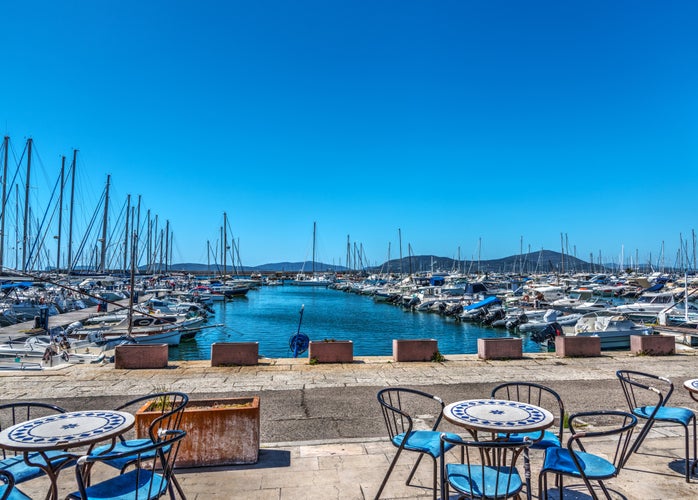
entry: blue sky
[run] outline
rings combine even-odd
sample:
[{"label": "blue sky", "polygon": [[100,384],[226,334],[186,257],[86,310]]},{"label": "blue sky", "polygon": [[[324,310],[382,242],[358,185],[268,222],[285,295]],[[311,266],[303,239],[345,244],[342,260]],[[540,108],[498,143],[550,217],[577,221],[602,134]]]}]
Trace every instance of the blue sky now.
[{"label": "blue sky", "polygon": [[18,158],[28,137],[32,137],[39,158],[31,186],[32,211],[43,214],[58,174],[61,157],[78,147],[79,219],[86,226],[110,173],[112,181],[110,223],[115,225],[127,195],[142,196],[142,209],[169,220],[174,233],[174,262],[207,262],[207,240],[215,247],[225,211],[245,265],[310,259],[313,221],[317,222],[317,256],[326,263],[345,263],[347,235],[373,264],[398,255],[398,228],[402,233],[403,252],[451,257],[476,258],[479,240],[483,260],[518,254],[522,237],[525,250],[561,250],[560,235],[565,234],[569,251],[588,261],[590,252],[608,262],[633,257],[656,262],[664,241],[667,265],[675,264],[680,235],[689,240],[696,221],[693,201],[698,183],[698,4],[691,1],[307,1],[77,1],[55,2],[29,0],[4,6],[0,26],[3,76],[0,80],[0,122]]}]

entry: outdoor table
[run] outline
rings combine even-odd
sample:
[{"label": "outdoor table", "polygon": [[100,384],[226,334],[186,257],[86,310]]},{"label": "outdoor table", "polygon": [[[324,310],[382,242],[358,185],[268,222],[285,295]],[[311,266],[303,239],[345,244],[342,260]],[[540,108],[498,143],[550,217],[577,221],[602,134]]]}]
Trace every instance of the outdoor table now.
[{"label": "outdoor table", "polygon": [[30,454],[41,453],[57,450],[66,450],[66,457],[72,456],[67,450],[87,446],[116,437],[133,427],[135,419],[131,413],[99,410],[97,411],[82,411],[54,414],[23,422],[7,428],[0,433],[0,447],[13,451],[23,452],[25,462],[29,465],[39,467],[45,471],[50,480],[51,485],[46,498],[56,500],[58,495],[57,482],[58,474],[67,461],[61,460],[56,467],[49,458],[44,455],[44,463],[32,463]]},{"label": "outdoor table", "polygon": [[[691,379],[684,382],[684,387],[688,390],[689,394],[693,400],[698,401],[698,379]],[[695,457],[691,466],[691,474],[693,474],[695,470],[698,465],[698,457]]]},{"label": "outdoor table", "polygon": [[[444,418],[451,423],[469,429],[477,439],[477,432],[489,432],[495,434],[503,434],[524,433],[542,431],[552,425],[555,417],[549,411],[534,405],[522,402],[493,399],[476,399],[455,402],[446,406],[443,411]],[[524,469],[527,488],[527,498],[531,500],[531,493],[530,466],[527,448],[524,452]]]},{"label": "outdoor table", "polygon": [[693,399],[698,402],[698,379],[689,379],[691,380],[686,380],[684,383],[684,387],[688,390],[691,397]]}]

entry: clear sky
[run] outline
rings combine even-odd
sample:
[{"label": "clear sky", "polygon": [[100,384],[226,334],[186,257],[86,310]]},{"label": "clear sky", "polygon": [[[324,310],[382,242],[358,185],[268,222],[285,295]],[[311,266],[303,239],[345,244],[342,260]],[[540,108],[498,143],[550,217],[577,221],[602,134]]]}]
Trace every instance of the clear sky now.
[{"label": "clear sky", "polygon": [[415,255],[475,258],[492,259],[519,253],[522,237],[524,250],[561,250],[561,233],[569,251],[586,260],[601,253],[605,262],[638,257],[656,263],[664,241],[667,266],[675,263],[680,235],[692,246],[698,173],[698,3],[691,1],[348,0],[46,1],[5,2],[0,19],[0,122],[18,160],[28,136],[34,138],[37,166],[30,183],[34,217],[44,214],[63,156],[80,149],[78,164],[80,221],[87,225],[110,173],[112,183],[110,221],[115,226],[127,195],[142,196],[142,209],[169,221],[174,234],[174,262],[207,262],[207,241],[216,246],[225,211],[245,265],[310,259],[313,222],[317,221],[317,257],[327,263],[345,264],[347,237],[362,248],[371,265],[398,255],[398,229],[406,256],[408,243]]}]

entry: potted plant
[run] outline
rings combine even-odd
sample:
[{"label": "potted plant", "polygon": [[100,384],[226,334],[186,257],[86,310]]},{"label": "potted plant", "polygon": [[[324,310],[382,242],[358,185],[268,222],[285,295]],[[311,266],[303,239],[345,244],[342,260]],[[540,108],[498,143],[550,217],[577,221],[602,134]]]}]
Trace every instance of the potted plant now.
[{"label": "potted plant", "polygon": [[[192,467],[243,464],[252,464],[257,462],[259,453],[260,432],[259,396],[190,400],[184,411],[180,428],[188,433],[181,443],[176,462],[176,467]],[[162,413],[156,405],[163,403],[153,399],[138,410],[135,416],[136,435],[140,438],[147,437],[149,424]]]}]

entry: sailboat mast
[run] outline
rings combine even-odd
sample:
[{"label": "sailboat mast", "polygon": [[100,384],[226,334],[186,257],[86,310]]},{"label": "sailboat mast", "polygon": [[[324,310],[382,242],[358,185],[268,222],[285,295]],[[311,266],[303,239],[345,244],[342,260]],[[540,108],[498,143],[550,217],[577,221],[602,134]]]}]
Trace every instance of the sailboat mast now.
[{"label": "sailboat mast", "polygon": [[2,179],[2,215],[0,218],[0,272],[2,272],[4,265],[4,254],[5,232],[6,209],[7,203],[6,191],[7,185],[8,152],[9,144],[9,136],[5,136],[3,144],[4,152],[3,170]]},{"label": "sailboat mast", "polygon": [[400,267],[400,269],[401,278],[404,273],[403,270],[403,259],[402,248],[401,229],[399,228],[398,227],[399,245]]},{"label": "sailboat mast", "polygon": [[314,276],[315,272],[315,255],[316,235],[316,222],[314,222],[313,225],[313,236],[312,257],[312,276]]},{"label": "sailboat mast", "polygon": [[108,214],[109,196],[110,176],[108,173],[106,183],[104,208],[102,226],[102,230],[101,247],[99,268],[100,272],[105,273],[107,240],[107,224]]},{"label": "sailboat mast", "polygon": [[29,201],[30,183],[31,165],[32,147],[33,141],[30,137],[27,141],[27,165],[25,189],[24,210],[24,223],[23,228],[22,251],[22,270],[26,272],[26,265],[28,232],[29,212]]},{"label": "sailboat mast", "polygon": [[222,253],[223,275],[224,280],[227,273],[227,215],[225,211],[223,214],[223,242]]},{"label": "sailboat mast", "polygon": [[128,268],[128,258],[129,236],[129,221],[131,209],[130,204],[131,200],[131,196],[129,193],[127,196],[127,201],[125,223],[124,244],[123,267],[124,272],[126,272]]},{"label": "sailboat mast", "polygon": [[76,161],[78,149],[73,149],[73,157],[71,171],[71,193],[70,202],[69,223],[68,246],[67,269],[69,275],[73,268],[72,257],[73,225],[74,198],[75,192]]},{"label": "sailboat mast", "polygon": [[165,237],[164,241],[165,249],[165,273],[169,272],[169,268],[170,250],[169,246],[170,236],[169,220],[166,220]]},{"label": "sailboat mast", "polygon": [[59,199],[58,214],[59,212],[58,220],[57,243],[56,270],[60,273],[61,265],[60,267],[61,249],[62,227],[62,219],[63,212],[62,209],[63,205],[64,183],[64,173],[66,157],[62,156],[60,176],[60,186]]}]

